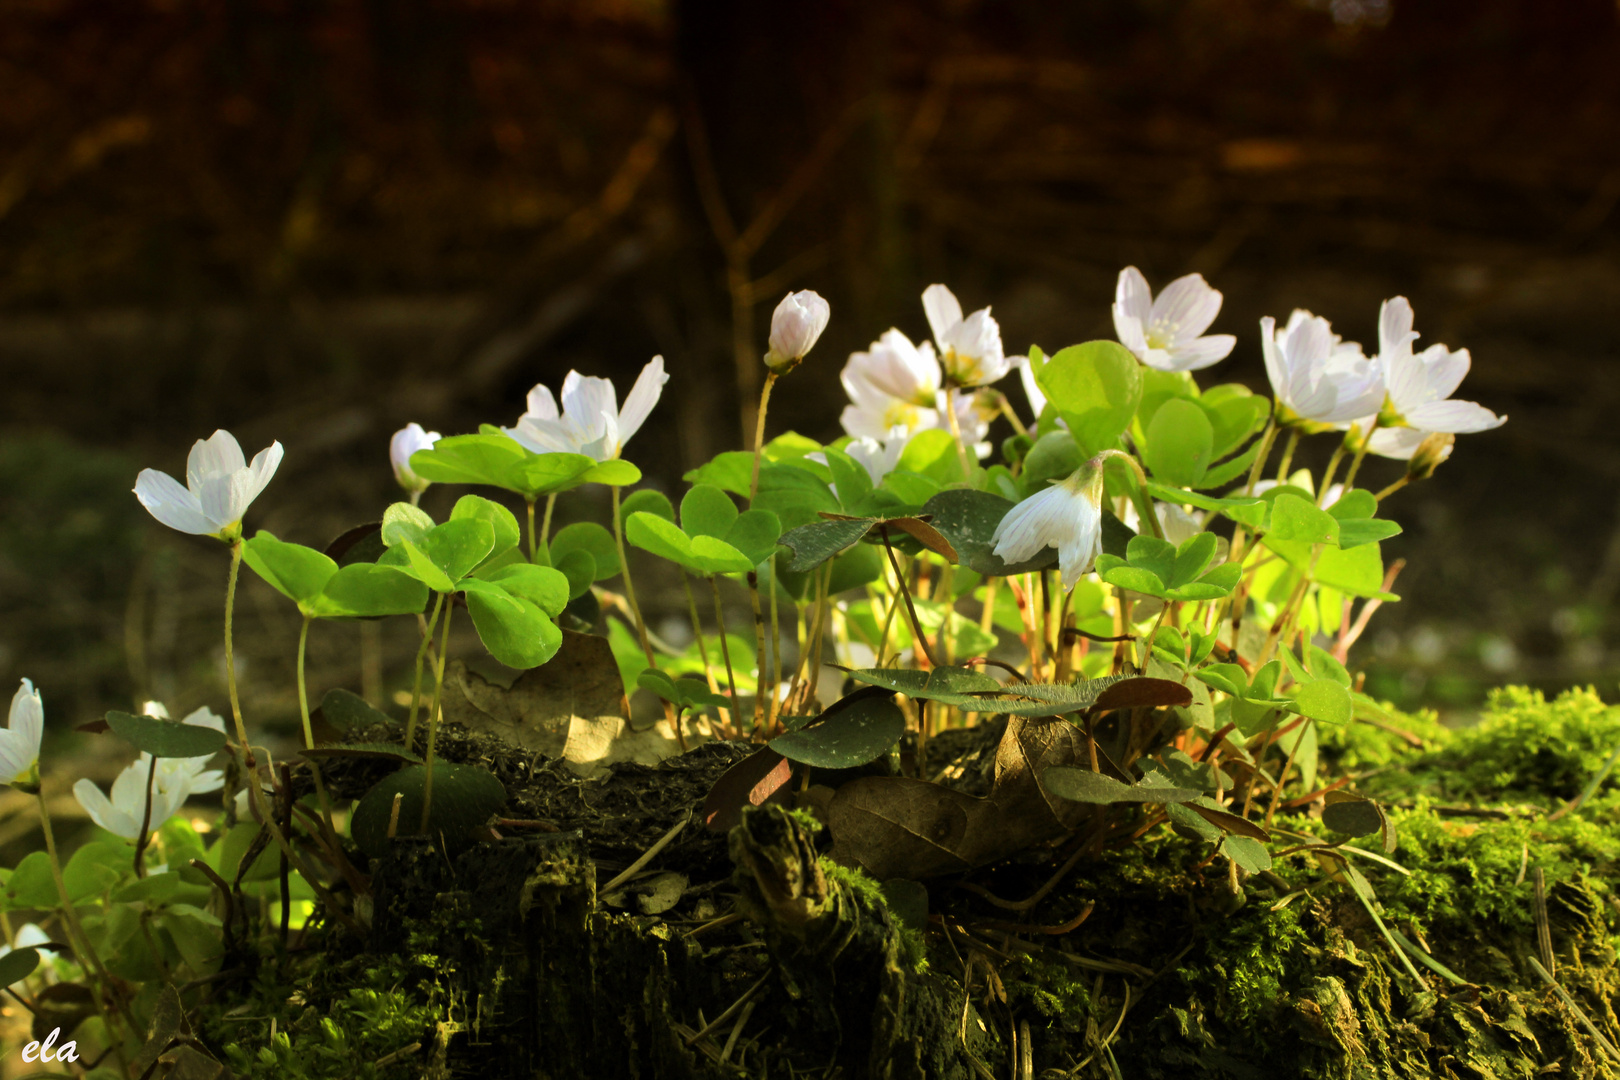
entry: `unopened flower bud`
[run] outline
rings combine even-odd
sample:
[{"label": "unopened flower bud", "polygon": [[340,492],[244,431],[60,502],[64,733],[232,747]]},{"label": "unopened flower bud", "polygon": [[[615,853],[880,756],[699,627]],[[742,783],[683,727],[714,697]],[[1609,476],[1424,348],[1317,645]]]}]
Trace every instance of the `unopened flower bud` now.
[{"label": "unopened flower bud", "polygon": [[770,371],[780,374],[791,370],[813,347],[826,327],[830,317],[830,306],[826,300],[813,291],[805,290],[786,296],[774,311],[769,338],[769,348],[764,360]]},{"label": "unopened flower bud", "polygon": [[432,448],[441,436],[438,432],[427,432],[417,423],[413,422],[393,434],[390,445],[390,458],[397,481],[405,491],[414,495],[419,494],[432,483],[416,475],[409,466],[411,456],[417,451]]},{"label": "unopened flower bud", "polygon": [[1410,458],[1407,475],[1409,481],[1428,479],[1441,464],[1448,459],[1452,452],[1455,440],[1455,434],[1438,432],[1429,435],[1421,442]]}]

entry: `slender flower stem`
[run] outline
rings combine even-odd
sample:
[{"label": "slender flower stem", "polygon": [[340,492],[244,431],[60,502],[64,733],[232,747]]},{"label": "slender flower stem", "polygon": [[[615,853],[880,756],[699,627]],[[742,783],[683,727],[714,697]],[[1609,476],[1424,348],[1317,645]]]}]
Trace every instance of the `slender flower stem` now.
[{"label": "slender flower stem", "polygon": [[134,855],[134,872],[137,878],[145,877],[144,864],[144,854],[150,840],[150,829],[156,770],[158,765],[158,757],[152,756],[150,763],[146,785],[142,821]]},{"label": "slender flower stem", "polygon": [[780,702],[778,689],[782,683],[782,646],[778,613],[778,584],[775,557],[767,561],[770,568],[770,601],[772,658],[773,670],[769,696],[769,709],[767,721],[770,730],[775,731]]},{"label": "slender flower stem", "polygon": [[751,600],[756,642],[756,692],[754,697],[753,712],[755,734],[762,730],[766,722],[766,709],[763,689],[768,681],[764,616],[759,593],[757,569],[748,571],[746,578]]},{"label": "slender flower stem", "polygon": [[1274,416],[1269,419],[1261,438],[1260,449],[1252,466],[1243,491],[1244,496],[1251,495],[1262,474],[1279,429]]},{"label": "slender flower stem", "polygon": [[[130,1033],[138,1035],[143,1029],[130,1012],[127,1003],[115,994],[113,979],[101,960],[77,915],[75,906],[66,886],[47,804],[41,788],[36,787],[35,794],[39,804],[42,828],[46,842],[48,860],[61,903],[65,922],[71,937],[78,939],[72,942],[74,950],[96,973],[101,983],[103,996],[112,1004],[128,1027]],[[119,1042],[118,1036],[114,1035],[115,1045]]]},{"label": "slender flower stem", "polygon": [[1410,475],[1403,475],[1401,478],[1379,491],[1375,496],[1375,500],[1380,503],[1386,498],[1405,487],[1410,483]]},{"label": "slender flower stem", "polygon": [[614,536],[625,588],[625,597],[634,620],[639,639],[649,667],[657,667],[649,640],[645,624],[636,596],[626,555],[621,517],[619,487],[614,485],[609,487],[612,494],[612,511],[614,526]]},{"label": "slender flower stem", "polygon": [[[297,651],[296,678],[302,724],[306,749],[314,749],[314,745],[311,715],[308,702],[305,673],[306,648],[309,629],[312,619],[306,615],[302,621]],[[318,761],[310,758],[309,766],[319,802],[329,828],[331,827],[332,815],[330,801],[325,788]]]},{"label": "slender flower stem", "polygon": [[1153,656],[1153,649],[1156,637],[1164,623],[1170,608],[1170,601],[1164,601],[1159,614],[1146,640],[1142,664],[1142,670],[1146,672]]},{"label": "slender flower stem", "polygon": [[534,561],[537,548],[537,541],[535,519],[535,501],[531,498],[525,498],[528,541],[528,556],[530,563]]},{"label": "slender flower stem", "polygon": [[409,751],[414,751],[414,737],[421,700],[421,691],[425,656],[430,646],[444,603],[444,594],[437,593],[434,607],[430,618],[420,624],[422,638],[416,657],[411,706],[404,738],[404,746]]},{"label": "slender flower stem", "polygon": [[[1351,464],[1344,481],[1344,489],[1347,493],[1352,489],[1355,478],[1370,447],[1370,439],[1379,426],[1376,416],[1365,437],[1360,440]],[[1325,485],[1321,497],[1325,498]]]},{"label": "slender flower stem", "polygon": [[829,610],[831,606],[830,584],[832,572],[832,563],[830,559],[824,566],[824,572],[818,576],[815,625],[811,630],[811,643],[806,658],[808,666],[806,705],[818,696],[825,627],[829,619]]},{"label": "slender flower stem", "polygon": [[1294,763],[1300,747],[1303,743],[1313,721],[1308,716],[1296,734],[1276,783],[1275,793],[1268,803],[1264,824],[1268,828],[1272,825],[1277,807],[1282,800],[1282,795],[1288,774]]},{"label": "slender flower stem", "polygon": [[750,486],[750,502],[757,496],[766,421],[768,402],[778,374],[769,370],[762,388],[760,402],[756,419],[754,458]]},{"label": "slender flower stem", "polygon": [[[693,591],[690,582],[690,576],[683,570],[681,575],[688,602],[689,614],[703,667],[706,681],[711,693],[718,693],[718,685],[710,660]],[[733,720],[728,709],[720,719],[729,726]]]},{"label": "slender flower stem", "polygon": [[441,632],[440,648],[436,666],[434,692],[428,720],[428,734],[424,759],[426,770],[421,818],[419,832],[427,833],[432,797],[434,756],[448,646],[448,641],[453,612],[453,601],[446,606]]},{"label": "slender flower stem", "polygon": [[1164,536],[1163,528],[1153,507],[1153,502],[1147,491],[1148,480],[1141,464],[1135,457],[1117,449],[1106,449],[1099,454],[1098,458],[1121,460],[1134,474],[1137,482],[1131,494],[1141,522],[1152,535],[1162,540]]},{"label": "slender flower stem", "polygon": [[1323,474],[1322,480],[1317,492],[1319,504],[1331,484],[1344,455],[1346,443],[1342,441],[1331,456]]},{"label": "slender flower stem", "polygon": [[1016,414],[1004,394],[998,394],[998,407],[1001,415],[1007,419],[1018,435],[1029,435],[1028,430],[1021,420]]},{"label": "slender flower stem", "polygon": [[1301,438],[1301,430],[1296,427],[1291,429],[1280,464],[1276,481],[1280,484],[1287,483],[1288,471]]},{"label": "slender flower stem", "polygon": [[731,661],[721,598],[718,586],[718,577],[711,575],[709,579],[711,584],[714,609],[731,700],[734,726],[740,725],[741,711],[735,683],[733,666]]},{"label": "slender flower stem", "polygon": [[886,524],[880,524],[879,528],[884,548],[896,577],[901,594],[911,621],[916,649],[921,651],[931,668],[939,666],[930,647],[914,606],[910,593],[906,586],[891,545]]},{"label": "slender flower stem", "polygon": [[224,625],[226,671],[228,692],[237,739],[238,764],[252,804],[274,842],[288,857],[335,918],[358,933],[359,926],[317,879],[304,862],[292,849],[289,841],[276,822],[257,775],[255,757],[247,737],[236,684],[233,647],[233,616],[236,585],[240,567],[242,542],[238,535],[231,543],[231,560],[226,597]]},{"label": "slender flower stem", "polygon": [[964,475],[964,480],[971,483],[973,479],[973,469],[970,456],[961,434],[960,423],[956,408],[956,400],[957,388],[953,385],[948,384],[946,389],[948,422],[951,433],[955,441]]},{"label": "slender flower stem", "polygon": [[547,495],[540,533],[539,543],[543,545],[549,545],[549,534],[553,518],[553,512],[558,494],[554,492]]}]

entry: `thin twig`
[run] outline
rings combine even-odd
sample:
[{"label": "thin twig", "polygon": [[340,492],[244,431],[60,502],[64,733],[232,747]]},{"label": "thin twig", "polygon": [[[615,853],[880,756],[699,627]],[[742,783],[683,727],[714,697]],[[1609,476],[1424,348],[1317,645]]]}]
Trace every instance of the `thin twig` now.
[{"label": "thin twig", "polygon": [[687,815],[673,826],[631,865],[600,889],[600,894],[608,894],[631,878],[642,869],[680,833],[690,820],[691,816],[690,810]]}]

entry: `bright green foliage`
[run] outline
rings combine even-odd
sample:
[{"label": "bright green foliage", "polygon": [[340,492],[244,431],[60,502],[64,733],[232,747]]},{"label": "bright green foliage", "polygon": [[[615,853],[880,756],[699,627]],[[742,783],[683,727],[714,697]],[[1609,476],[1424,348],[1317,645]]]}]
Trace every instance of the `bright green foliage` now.
[{"label": "bright green foliage", "polygon": [[[603,581],[616,576],[621,570],[616,543],[612,534],[604,527],[593,522],[578,522],[561,528],[550,540],[549,551],[552,566],[567,573],[571,581],[584,574],[584,564],[579,555],[590,557],[590,581]],[[572,573],[566,563],[576,568]]]},{"label": "bright green foliage", "polygon": [[699,483],[682,500],[680,526],[649,512],[637,512],[627,520],[626,539],[636,546],[667,559],[700,576],[731,573],[747,573],[772,555],[782,531],[774,513],[758,509],[739,513],[728,495],[719,487]]},{"label": "bright green foliage", "polygon": [[648,667],[637,676],[636,685],[652,691],[662,699],[676,705],[683,710],[710,708],[730,708],[734,705],[726,696],[711,692],[705,679],[692,676],[673,678],[663,671]]},{"label": "bright green foliage", "polygon": [[1138,535],[1129,542],[1125,558],[1104,554],[1097,558],[1097,571],[1103,580],[1120,588],[1169,600],[1193,601],[1216,599],[1230,594],[1241,576],[1241,569],[1235,562],[1209,567],[1217,552],[1217,540],[1213,533],[1201,533],[1176,546],[1152,536]]},{"label": "bright green foliage", "polygon": [[487,427],[481,434],[443,437],[431,448],[418,451],[411,456],[410,467],[420,477],[433,482],[479,484],[510,490],[530,501],[592,482],[624,487],[640,480],[640,470],[630,463],[619,459],[599,462],[585,455],[561,453],[536,454],[496,429]]},{"label": "bright green foliage", "polygon": [[284,542],[264,530],[243,543],[243,561],[264,580],[297,604],[301,613],[312,618],[362,618],[421,612],[427,601],[427,588],[418,580],[396,568],[368,563],[355,563],[342,567],[321,552],[301,545]]},{"label": "bright green foliage", "polygon": [[1116,444],[1129,425],[1141,399],[1143,385],[1141,364],[1122,346],[1112,341],[1096,341],[1062,349],[1047,360],[1036,349],[1029,357],[1038,384],[1058,417],[1063,419],[1079,447],[1081,459],[1087,459]]}]

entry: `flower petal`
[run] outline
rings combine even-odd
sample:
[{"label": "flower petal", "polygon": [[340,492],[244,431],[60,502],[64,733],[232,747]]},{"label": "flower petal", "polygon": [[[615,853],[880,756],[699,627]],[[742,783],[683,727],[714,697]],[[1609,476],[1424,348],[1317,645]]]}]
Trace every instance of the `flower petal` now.
[{"label": "flower petal", "polygon": [[560,415],[556,402],[550,390],[543,384],[536,384],[528,393],[526,400],[526,411],[528,415],[533,415],[543,419],[558,419]]},{"label": "flower petal", "polygon": [[1171,366],[1163,370],[1183,372],[1203,369],[1225,359],[1235,347],[1236,339],[1234,335],[1220,334],[1206,336],[1172,346],[1167,351]]},{"label": "flower petal", "polygon": [[102,828],[126,839],[137,840],[139,833],[139,821],[131,819],[130,815],[112,803],[96,784],[88,779],[79,779],[72,789],[76,799],[95,823]]},{"label": "flower petal", "polygon": [[246,499],[241,508],[238,518],[266,487],[276,472],[284,456],[284,451],[279,441],[274,441],[270,446],[256,454],[248,470],[250,478],[246,491]]},{"label": "flower petal", "polygon": [[188,456],[187,475],[188,487],[196,494],[202,482],[208,476],[227,475],[245,467],[246,461],[237,440],[227,431],[219,429],[207,440],[197,440]]},{"label": "flower petal", "polygon": [[198,492],[198,498],[203,515],[209,519],[213,526],[211,532],[219,532],[240,521],[250,499],[247,494],[253,483],[252,473],[245,467],[236,473],[225,475],[213,475],[204,479]]},{"label": "flower petal", "polygon": [[1452,351],[1442,344],[1436,344],[1424,350],[1417,358],[1423,366],[1427,391],[1436,401],[1448,398],[1455,393],[1471,368],[1471,356],[1466,348]]},{"label": "flower petal", "polygon": [[663,356],[654,357],[644,368],[626,399],[624,408],[617,418],[619,448],[638,431],[660,398],[662,388],[669,380],[669,375],[665,373]]},{"label": "flower petal", "polygon": [[1035,419],[1037,422],[1047,406],[1047,398],[1036,383],[1034,369],[1025,356],[1019,365],[1021,382]]},{"label": "flower petal", "polygon": [[1491,411],[1475,403],[1457,400],[1446,400],[1426,403],[1410,410],[1404,414],[1409,424],[1426,432],[1437,432],[1458,434],[1479,432],[1499,427],[1506,422],[1506,417],[1499,417]]},{"label": "flower petal", "polygon": [[946,342],[952,329],[963,321],[963,311],[960,303],[949,288],[942,284],[932,284],[924,291],[921,298],[934,340],[942,350],[947,348]]},{"label": "flower petal", "polygon": [[592,430],[600,431],[595,425],[598,418],[607,415],[618,416],[616,393],[612,384],[608,379],[591,376],[582,376],[576,371],[570,371],[564,381],[560,395],[565,416],[587,426]]},{"label": "flower petal", "polygon": [[1168,348],[1196,339],[1210,326],[1218,314],[1222,303],[1222,294],[1207,284],[1201,274],[1194,273],[1178,278],[1165,288],[1153,303],[1147,325],[1147,333],[1150,339],[1157,337]]},{"label": "flower petal", "polygon": [[[1151,289],[1143,274],[1135,266],[1130,266],[1121,271],[1117,281],[1114,314],[1117,329],[1121,318],[1134,320],[1139,328],[1148,322],[1152,309]],[[1125,337],[1121,334],[1122,343]]]},{"label": "flower petal", "polygon": [[138,476],[134,492],[143,506],[162,524],[181,532],[197,535],[209,535],[217,531],[217,527],[204,515],[196,495],[181,485],[171,476],[153,469],[144,469]]}]

